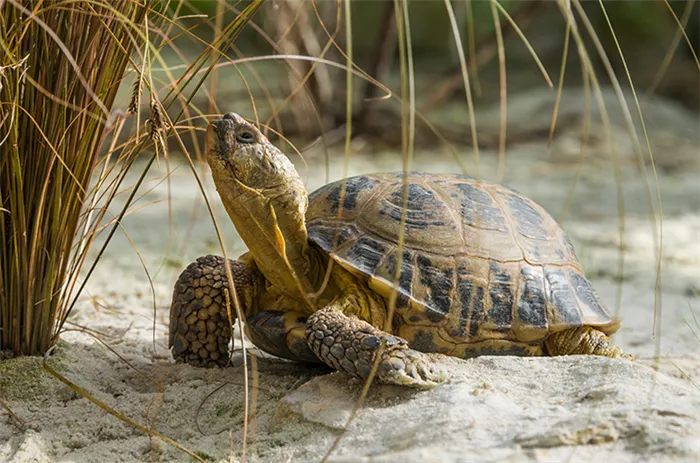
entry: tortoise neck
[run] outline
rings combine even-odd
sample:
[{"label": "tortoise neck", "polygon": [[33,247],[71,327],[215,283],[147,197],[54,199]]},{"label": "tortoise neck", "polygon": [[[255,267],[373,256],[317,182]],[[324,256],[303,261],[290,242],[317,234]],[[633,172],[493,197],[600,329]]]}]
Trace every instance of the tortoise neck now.
[{"label": "tortoise neck", "polygon": [[325,274],[323,263],[325,259],[317,250],[310,247],[305,224],[305,216],[308,200],[303,183],[297,185],[293,181],[288,185],[276,186],[274,192],[251,189],[239,184],[228,184],[229,179],[219,179],[215,178],[215,183],[227,211],[239,234],[248,248],[260,271],[270,283],[285,295],[298,301],[314,306],[314,294],[320,287]]}]

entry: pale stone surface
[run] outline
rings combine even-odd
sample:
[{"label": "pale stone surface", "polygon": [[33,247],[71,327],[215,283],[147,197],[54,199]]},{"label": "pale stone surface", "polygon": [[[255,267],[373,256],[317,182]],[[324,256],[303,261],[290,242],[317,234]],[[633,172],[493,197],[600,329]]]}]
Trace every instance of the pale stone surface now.
[{"label": "pale stone surface", "polygon": [[[558,461],[570,453],[575,461],[589,461],[594,456],[599,461],[696,461],[700,456],[700,392],[654,371],[649,367],[620,360],[588,357],[542,358],[485,357],[464,361],[446,358],[440,362],[454,375],[452,382],[427,391],[410,391],[394,386],[384,386],[372,390],[330,461],[362,461],[387,462],[404,460],[418,461],[423,454],[430,461],[540,461]],[[277,410],[278,418],[290,427],[296,426],[294,418],[323,425],[317,433],[330,439],[345,426],[357,401],[358,384],[350,384],[345,376],[335,373],[313,379],[281,400]]]}]

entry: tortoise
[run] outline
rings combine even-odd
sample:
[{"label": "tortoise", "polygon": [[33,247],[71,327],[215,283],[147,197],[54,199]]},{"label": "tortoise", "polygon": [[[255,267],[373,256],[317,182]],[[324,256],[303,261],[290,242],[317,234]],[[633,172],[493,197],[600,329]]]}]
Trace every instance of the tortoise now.
[{"label": "tortoise", "polygon": [[542,207],[508,187],[460,175],[411,172],[380,173],[356,176],[327,184],[309,195],[292,162],[253,125],[233,112],[209,124],[206,137],[207,158],[219,196],[249,252],[229,262],[235,289],[230,294],[224,258],[211,255],[200,257],[182,272],[175,285],[170,313],[169,345],[176,361],[205,366],[226,365],[235,297],[245,324],[245,335],[260,349],[281,358],[325,364],[359,378],[367,378],[376,361],[376,378],[385,383],[430,387],[445,380],[447,375],[432,364],[429,352],[465,358],[481,355],[517,355],[521,356],[586,354],[632,359],[606,337],[619,329],[619,321],[609,315],[581,268],[574,249],[561,227]]}]

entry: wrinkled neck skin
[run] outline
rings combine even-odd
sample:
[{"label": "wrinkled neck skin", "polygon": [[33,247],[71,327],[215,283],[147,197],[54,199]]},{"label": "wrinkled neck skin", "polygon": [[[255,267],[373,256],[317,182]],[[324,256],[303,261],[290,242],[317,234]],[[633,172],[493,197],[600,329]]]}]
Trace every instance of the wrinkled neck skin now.
[{"label": "wrinkled neck skin", "polygon": [[[233,223],[263,275],[276,289],[286,296],[315,309],[316,304],[313,295],[321,286],[325,272],[324,259],[317,251],[309,246],[305,222],[308,197],[302,180],[289,160],[268,142],[264,148],[267,155],[273,157],[275,177],[259,181],[260,187],[255,188],[256,180],[249,177],[258,172],[254,169],[235,175],[235,170],[226,160],[213,156],[208,157],[215,184],[224,205]],[[244,184],[238,177],[248,175]]]}]

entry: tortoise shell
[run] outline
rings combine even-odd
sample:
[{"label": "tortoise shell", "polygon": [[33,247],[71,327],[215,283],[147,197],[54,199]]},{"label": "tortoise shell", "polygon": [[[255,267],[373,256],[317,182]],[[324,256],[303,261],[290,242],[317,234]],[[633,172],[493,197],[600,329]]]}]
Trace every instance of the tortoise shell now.
[{"label": "tortoise shell", "polygon": [[[408,339],[414,349],[466,357],[485,353],[542,354],[543,341],[551,333],[579,326],[592,326],[610,335],[620,326],[606,311],[582,270],[572,245],[559,225],[543,208],[510,188],[460,175],[397,172],[357,176],[328,184],[311,194],[306,216],[309,239],[343,267],[367,281],[372,290],[387,300],[395,293],[394,333]],[[400,254],[399,245],[402,226],[405,230]]]}]

